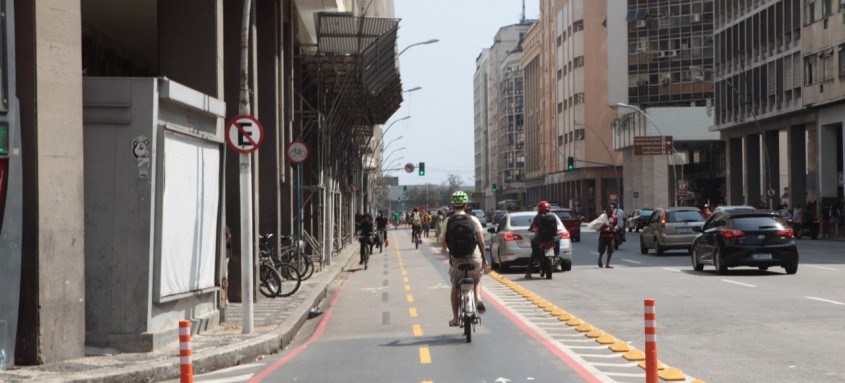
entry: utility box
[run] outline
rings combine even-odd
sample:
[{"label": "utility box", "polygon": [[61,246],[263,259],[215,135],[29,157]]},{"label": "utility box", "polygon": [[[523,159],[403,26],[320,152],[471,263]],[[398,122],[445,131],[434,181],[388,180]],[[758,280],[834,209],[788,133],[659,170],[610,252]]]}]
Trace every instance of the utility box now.
[{"label": "utility box", "polygon": [[164,78],[104,78],[88,77],[83,80],[84,136],[86,345],[115,348],[127,352],[147,352],[178,339],[178,320],[193,320],[195,330],[219,324],[218,300],[225,257],[222,199],[224,184],[224,102]]}]

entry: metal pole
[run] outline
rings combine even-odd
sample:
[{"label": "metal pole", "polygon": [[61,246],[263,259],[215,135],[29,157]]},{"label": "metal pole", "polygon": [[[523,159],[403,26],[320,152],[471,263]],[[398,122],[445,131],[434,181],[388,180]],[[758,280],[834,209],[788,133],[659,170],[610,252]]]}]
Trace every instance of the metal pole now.
[{"label": "metal pole", "polygon": [[296,166],[295,189],[295,220],[294,224],[295,230],[295,250],[298,258],[301,254],[301,250],[299,244],[302,240],[302,168],[302,164],[298,163]]},{"label": "metal pole", "polygon": [[[241,251],[241,282],[243,311],[242,318],[243,334],[252,334],[254,323],[253,302],[254,298],[253,263],[253,215],[252,206],[253,202],[251,154],[239,154],[239,182],[241,197],[240,201]],[[239,112],[243,115],[249,115],[251,111],[249,99],[248,78],[249,48],[249,37],[251,10],[251,0],[244,0],[243,7],[241,38],[241,60]]]}]

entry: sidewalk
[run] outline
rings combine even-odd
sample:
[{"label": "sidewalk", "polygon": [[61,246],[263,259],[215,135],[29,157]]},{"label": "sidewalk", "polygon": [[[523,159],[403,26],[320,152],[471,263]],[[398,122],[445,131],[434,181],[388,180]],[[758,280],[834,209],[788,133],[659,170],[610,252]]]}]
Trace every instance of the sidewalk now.
[{"label": "sidewalk", "polygon": [[[303,281],[299,289],[293,296],[286,298],[267,298],[260,294],[254,308],[254,332],[248,335],[241,334],[242,307],[240,303],[230,303],[226,310],[226,321],[219,327],[192,337],[193,369],[195,375],[250,362],[260,356],[274,353],[286,347],[307,319],[311,307],[317,306],[326,296],[327,288],[353,255],[357,254],[358,248],[354,243],[349,245],[332,260],[332,264],[315,273],[309,280]],[[160,350],[148,353],[109,354],[109,350],[86,348],[86,353],[99,355],[36,366],[19,366],[12,370],[0,372],[0,382],[153,382],[179,378],[179,338],[174,338],[173,343]]]}]

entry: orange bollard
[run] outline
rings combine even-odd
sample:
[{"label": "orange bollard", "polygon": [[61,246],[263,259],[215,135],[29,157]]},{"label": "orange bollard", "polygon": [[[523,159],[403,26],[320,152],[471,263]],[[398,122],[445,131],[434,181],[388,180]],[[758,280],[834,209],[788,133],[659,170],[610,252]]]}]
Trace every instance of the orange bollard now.
[{"label": "orange bollard", "polygon": [[192,355],[191,346],[191,330],[190,321],[184,320],[179,322],[180,357],[180,383],[193,383]]},{"label": "orange bollard", "polygon": [[646,383],[658,383],[658,360],[657,353],[656,330],[656,320],[655,301],[652,299],[647,299],[644,301],[645,337],[645,351],[646,363]]}]

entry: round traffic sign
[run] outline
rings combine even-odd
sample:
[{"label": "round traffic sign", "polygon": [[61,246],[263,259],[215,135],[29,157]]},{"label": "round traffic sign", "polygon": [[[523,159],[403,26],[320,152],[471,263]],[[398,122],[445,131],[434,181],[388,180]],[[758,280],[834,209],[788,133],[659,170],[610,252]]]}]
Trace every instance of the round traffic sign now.
[{"label": "round traffic sign", "polygon": [[774,197],[776,194],[776,190],[773,188],[769,188],[767,192],[767,195],[770,197]]},{"label": "round traffic sign", "polygon": [[292,163],[297,164],[305,162],[309,158],[310,154],[310,150],[306,143],[299,141],[293,141],[287,145],[286,154],[288,158]]},{"label": "round traffic sign", "polygon": [[263,128],[259,121],[253,117],[248,115],[240,115],[233,118],[229,123],[226,130],[226,141],[229,147],[238,152],[244,154],[252,153],[260,148],[264,138]]},{"label": "round traffic sign", "polygon": [[412,173],[415,169],[415,165],[412,163],[408,163],[404,166],[404,170],[408,173]]}]

